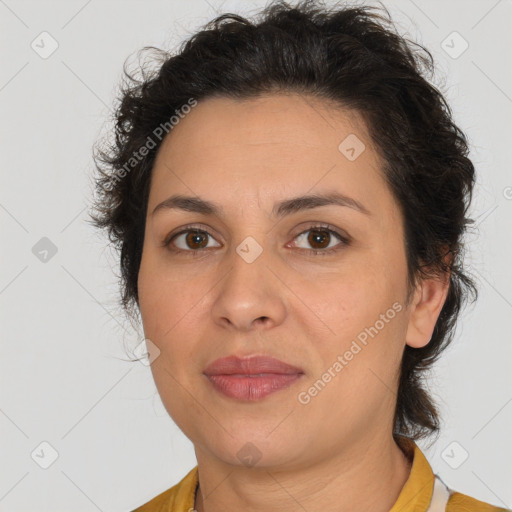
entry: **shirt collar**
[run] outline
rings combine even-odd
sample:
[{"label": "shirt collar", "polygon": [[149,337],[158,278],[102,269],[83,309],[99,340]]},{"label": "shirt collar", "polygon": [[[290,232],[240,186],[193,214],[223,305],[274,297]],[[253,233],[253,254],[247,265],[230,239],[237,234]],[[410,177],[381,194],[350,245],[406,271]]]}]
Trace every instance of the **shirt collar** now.
[{"label": "shirt collar", "polygon": [[435,476],[429,463],[417,444],[411,439],[399,435],[398,441],[402,449],[410,459],[412,456],[412,467],[408,478],[390,512],[426,512],[429,508],[432,496]]}]

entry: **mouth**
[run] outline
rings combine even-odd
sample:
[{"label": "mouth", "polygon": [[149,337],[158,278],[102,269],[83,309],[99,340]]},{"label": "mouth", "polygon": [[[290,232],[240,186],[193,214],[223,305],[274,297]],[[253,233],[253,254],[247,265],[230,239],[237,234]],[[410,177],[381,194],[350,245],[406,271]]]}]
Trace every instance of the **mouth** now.
[{"label": "mouth", "polygon": [[256,356],[241,358],[234,356],[230,356],[215,361],[206,368],[203,373],[216,391],[230,398],[245,401],[256,401],[281,390],[288,388],[304,375],[303,370],[274,358],[263,356]]}]

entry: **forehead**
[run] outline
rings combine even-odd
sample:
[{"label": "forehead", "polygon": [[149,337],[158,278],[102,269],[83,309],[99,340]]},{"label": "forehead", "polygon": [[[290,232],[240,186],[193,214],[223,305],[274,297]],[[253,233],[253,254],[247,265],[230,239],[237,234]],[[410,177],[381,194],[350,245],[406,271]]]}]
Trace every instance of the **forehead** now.
[{"label": "forehead", "polygon": [[221,97],[210,98],[199,101],[197,105],[174,126],[160,148],[160,153],[172,152],[174,156],[180,156],[187,144],[199,145],[204,149],[211,149],[220,146],[231,149],[245,145],[244,151],[248,151],[250,146],[266,145],[264,156],[274,148],[277,153],[286,148],[303,147],[307,150],[311,158],[338,156],[340,142],[349,134],[353,134],[365,141],[367,146],[371,144],[365,124],[357,112],[342,108],[319,98],[290,93],[269,95],[244,100]]},{"label": "forehead", "polygon": [[303,194],[324,191],[337,191],[380,209],[393,207],[393,200],[383,178],[381,161],[373,148],[366,126],[357,113],[337,107],[326,101],[294,94],[278,94],[243,100],[227,98],[211,98],[201,101],[174,126],[161,145],[154,165],[148,210],[171,194],[197,195],[225,205],[255,204],[268,210],[277,199]]}]

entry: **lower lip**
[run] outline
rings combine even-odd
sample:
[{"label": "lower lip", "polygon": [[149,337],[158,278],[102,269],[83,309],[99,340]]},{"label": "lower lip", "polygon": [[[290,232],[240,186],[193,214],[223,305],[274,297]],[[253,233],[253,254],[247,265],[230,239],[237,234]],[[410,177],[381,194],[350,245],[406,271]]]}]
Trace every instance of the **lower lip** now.
[{"label": "lower lip", "polygon": [[240,400],[251,401],[255,401],[263,398],[277,391],[287,388],[300,378],[302,374],[264,374],[260,376],[222,375],[213,375],[207,376],[215,389],[228,397]]}]

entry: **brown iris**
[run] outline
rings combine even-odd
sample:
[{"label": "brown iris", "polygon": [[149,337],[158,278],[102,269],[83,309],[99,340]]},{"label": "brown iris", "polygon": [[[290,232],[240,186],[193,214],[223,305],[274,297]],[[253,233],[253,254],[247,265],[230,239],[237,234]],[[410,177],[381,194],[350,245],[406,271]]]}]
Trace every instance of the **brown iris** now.
[{"label": "brown iris", "polygon": [[[325,230],[315,229],[311,229],[307,239],[311,246],[318,249],[322,249],[328,246],[329,242],[330,234]],[[327,243],[322,245],[321,247],[314,245],[318,243],[322,244],[322,242],[319,242],[319,239],[323,239],[324,243],[327,239]]]},{"label": "brown iris", "polygon": [[[186,239],[186,243],[192,247],[194,249],[198,249],[206,247],[206,246],[208,242],[208,235],[205,233],[199,230],[192,230],[187,234]],[[194,246],[198,238],[202,238],[204,243],[200,243],[200,245],[198,246]]]}]

